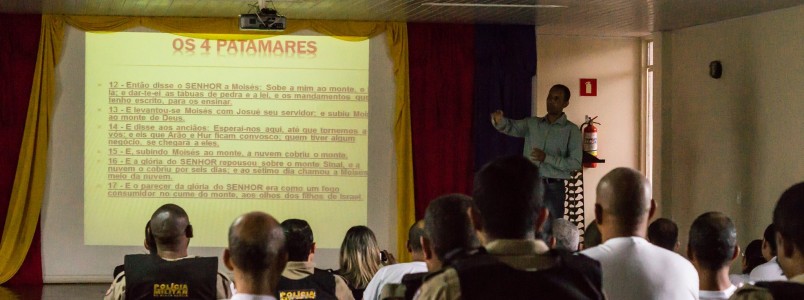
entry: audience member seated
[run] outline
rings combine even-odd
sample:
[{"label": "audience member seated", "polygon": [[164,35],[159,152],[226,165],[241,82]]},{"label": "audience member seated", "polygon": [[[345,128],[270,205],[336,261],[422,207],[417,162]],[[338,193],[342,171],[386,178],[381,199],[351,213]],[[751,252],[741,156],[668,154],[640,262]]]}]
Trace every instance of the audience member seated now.
[{"label": "audience member seated", "polygon": [[592,220],[590,224],[586,228],[584,235],[583,248],[586,249],[591,248],[597,246],[602,243],[602,238],[596,220]]},{"label": "audience member seated", "polygon": [[[344,277],[355,299],[362,299],[363,294],[367,285],[381,266],[382,262],[381,257],[381,250],[378,245],[374,233],[367,226],[353,226],[347,232],[341,245],[339,262],[340,268],[337,273]],[[395,262],[388,252],[390,262]]]},{"label": "audience member seated", "polygon": [[438,197],[429,204],[425,212],[425,225],[424,235],[421,240],[425,260],[429,272],[436,272],[449,265],[453,261],[461,259],[469,255],[481,245],[469,218],[469,211],[473,206],[471,198],[462,194],[451,194]]},{"label": "audience member seated", "polygon": [[637,171],[629,168],[617,168],[605,175],[597,186],[597,203],[595,207],[596,221],[602,234],[603,244],[580,252],[598,261],[602,264],[604,289],[609,299],[625,300],[662,299],[698,299],[698,275],[691,263],[678,254],[650,243],[645,238],[649,220],[655,211],[655,204],[651,197],[651,188],[647,179]]},{"label": "audience member seated", "polygon": [[561,249],[572,252],[578,251],[580,236],[579,230],[576,225],[565,219],[561,218],[562,219],[554,219],[552,225],[550,243],[550,247],[553,249]]},{"label": "audience member seated", "polygon": [[774,224],[770,224],[766,229],[763,235],[762,250],[762,254],[765,259],[769,261],[754,268],[751,272],[749,277],[751,282],[768,281],[783,281],[787,280],[782,271],[782,270],[777,261],[777,245],[775,241],[775,233]]},{"label": "audience member seated", "polygon": [[293,297],[283,297],[284,294],[299,295],[307,291],[315,291],[315,299],[329,299],[350,300],[354,299],[350,289],[343,278],[327,271],[315,268],[314,255],[316,248],[313,232],[308,222],[298,219],[288,219],[281,223],[285,236],[285,242],[288,254],[288,261],[277,286],[278,293],[281,299],[286,298],[293,299]]},{"label": "audience member seated", "polygon": [[193,234],[188,215],[182,208],[174,204],[165,204],[157,209],[153,214],[150,221],[150,231],[146,233],[152,236],[156,245],[156,255],[147,254],[133,255],[126,255],[124,271],[117,275],[106,294],[105,299],[134,299],[160,297],[182,297],[209,299],[225,299],[230,297],[229,280],[224,275],[217,272],[217,258],[188,256],[187,249]]},{"label": "audience member seated", "polygon": [[671,251],[678,253],[679,244],[678,239],[678,227],[676,223],[669,219],[665,218],[659,218],[650,224],[648,228],[648,234],[647,232],[648,241],[653,244]]},{"label": "audience member seated", "polygon": [[728,276],[731,264],[737,257],[740,251],[737,245],[737,234],[733,222],[725,214],[718,212],[708,212],[695,219],[690,229],[687,255],[698,273],[699,279],[699,300],[708,300],[727,299],[738,289],[729,280]]},{"label": "audience member seated", "polygon": [[801,214],[804,210],[804,181],[794,185],[782,194],[773,212],[773,220],[775,241],[777,252],[778,263],[789,281],[758,282],[753,285],[747,285],[737,291],[732,299],[742,300],[789,299],[804,299],[804,219]]},{"label": "audience member seated", "polygon": [[730,280],[735,286],[740,287],[745,283],[750,282],[750,274],[754,268],[768,261],[763,257],[761,249],[763,240],[757,239],[750,242],[746,247],[742,255],[742,270],[741,274],[732,274],[729,276]]},{"label": "audience member seated", "polygon": [[386,266],[378,270],[367,286],[363,296],[363,300],[380,300],[381,293],[383,288],[386,284],[400,284],[404,275],[412,273],[419,273],[427,271],[427,266],[424,260],[424,256],[421,243],[421,238],[424,232],[424,220],[419,220],[412,225],[409,229],[408,239],[406,247],[412,258],[412,262],[406,263],[399,263]]},{"label": "audience member seated", "polygon": [[[277,221],[271,216],[262,212],[252,212],[243,215],[234,220],[229,229],[228,240],[228,248],[224,249],[223,259],[227,268],[233,271],[238,290],[231,300],[275,300],[277,283],[287,260],[287,253],[285,247],[285,237]],[[280,299],[292,299],[288,298],[280,297]]]},{"label": "audience member seated", "polygon": [[403,288],[390,284],[383,288],[382,294],[391,298],[402,296],[406,299],[412,299],[427,276],[440,270],[445,266],[450,265],[451,261],[457,261],[467,256],[479,247],[479,243],[469,220],[468,210],[472,205],[471,198],[461,194],[451,194],[438,197],[431,202],[426,209],[424,223],[424,233],[420,240],[423,253],[423,259],[426,264],[428,272],[406,274],[402,279]]},{"label": "audience member seated", "polygon": [[476,174],[473,194],[474,208],[470,210],[470,219],[484,248],[479,253],[451,263],[449,267],[427,279],[421,287],[418,299],[602,299],[599,264],[585,256],[575,255],[565,251],[551,251],[543,241],[535,239],[549,215],[543,203],[543,189],[539,174],[538,167],[522,156],[513,156],[498,159],[486,165]]}]

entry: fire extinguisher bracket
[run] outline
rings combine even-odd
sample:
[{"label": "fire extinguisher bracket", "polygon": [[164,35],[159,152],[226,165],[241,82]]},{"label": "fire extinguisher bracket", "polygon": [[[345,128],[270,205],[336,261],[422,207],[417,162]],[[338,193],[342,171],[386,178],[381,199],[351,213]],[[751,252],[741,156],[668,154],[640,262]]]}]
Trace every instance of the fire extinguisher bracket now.
[{"label": "fire extinguisher bracket", "polygon": [[605,163],[605,159],[601,159],[593,155],[588,152],[585,151],[583,152],[582,163]]}]

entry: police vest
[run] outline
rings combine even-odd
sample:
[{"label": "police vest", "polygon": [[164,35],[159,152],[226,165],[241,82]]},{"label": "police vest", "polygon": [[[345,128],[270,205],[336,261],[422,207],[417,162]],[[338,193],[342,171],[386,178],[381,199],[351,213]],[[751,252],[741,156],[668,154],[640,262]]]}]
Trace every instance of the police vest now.
[{"label": "police vest", "polygon": [[442,263],[443,265],[441,271],[430,272],[410,273],[404,275],[400,283],[405,286],[405,299],[412,300],[416,293],[427,279],[428,279],[443,272],[448,267],[463,259],[471,257],[480,253],[485,253],[485,249],[481,248],[467,249],[457,248],[446,253]]},{"label": "police vest", "polygon": [[481,253],[454,263],[453,267],[457,271],[460,283],[462,299],[603,299],[602,286],[602,275],[599,263],[583,255],[574,255],[565,251],[552,250],[540,256],[553,263],[551,267],[534,271],[521,270],[508,266],[487,253]]},{"label": "police vest", "polygon": [[405,296],[404,294],[405,299],[410,300],[414,298],[415,292],[419,290],[423,283],[432,273],[428,272],[422,272],[418,273],[413,273],[405,274],[401,280],[401,284],[405,286]]},{"label": "police vest", "polygon": [[124,260],[126,283],[126,299],[130,300],[143,299],[168,298],[201,299],[215,299],[217,295],[216,281],[218,259],[214,257],[207,257],[189,258],[172,261],[165,260],[156,255],[144,254],[137,255],[126,255]]},{"label": "police vest", "polygon": [[336,294],[336,290],[335,275],[320,269],[315,269],[313,274],[301,279],[295,280],[281,276],[277,285],[278,300],[290,300],[313,299],[337,299]]},{"label": "police vest", "polygon": [[774,299],[804,299],[804,284],[794,282],[782,281],[773,281],[769,282],[757,282],[754,284],[755,286],[767,289],[772,295]]}]

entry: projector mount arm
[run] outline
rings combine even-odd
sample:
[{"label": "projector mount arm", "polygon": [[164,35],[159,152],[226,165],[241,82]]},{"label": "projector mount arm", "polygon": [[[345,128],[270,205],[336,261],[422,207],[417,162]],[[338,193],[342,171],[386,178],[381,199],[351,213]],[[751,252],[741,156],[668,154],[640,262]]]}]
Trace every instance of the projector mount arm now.
[{"label": "projector mount arm", "polygon": [[268,27],[276,23],[278,12],[273,2],[274,1],[269,0],[272,7],[270,8],[266,6],[266,0],[258,0],[257,7],[257,13],[258,19],[264,26]]}]

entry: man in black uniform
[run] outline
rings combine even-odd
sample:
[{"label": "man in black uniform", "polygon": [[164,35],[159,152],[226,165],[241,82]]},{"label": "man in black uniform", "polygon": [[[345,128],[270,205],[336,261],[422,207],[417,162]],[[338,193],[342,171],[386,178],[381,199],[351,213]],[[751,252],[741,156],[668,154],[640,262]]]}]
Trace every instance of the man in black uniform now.
[{"label": "man in black uniform", "polygon": [[212,299],[226,299],[231,297],[228,278],[218,272],[218,259],[214,257],[198,257],[188,255],[189,242],[193,235],[193,230],[190,224],[188,215],[184,209],[174,204],[165,204],[157,209],[153,214],[146,230],[146,240],[152,240],[155,244],[156,255],[149,254],[131,255],[125,256],[124,270],[116,276],[104,299],[112,300],[152,298],[159,297],[176,297]]},{"label": "man in black uniform", "polygon": [[471,198],[460,194],[452,194],[439,197],[432,201],[428,206],[425,213],[425,233],[421,240],[425,255],[425,261],[428,266],[428,271],[433,272],[441,270],[443,266],[448,266],[452,260],[460,259],[479,246],[477,238],[469,220],[468,210],[472,207]]},{"label": "man in black uniform", "polygon": [[574,255],[566,251],[550,250],[544,242],[535,238],[547,218],[547,210],[543,204],[543,189],[538,167],[522,156],[512,156],[498,159],[484,166],[475,177],[473,196],[475,207],[469,210],[471,222],[476,231],[483,247],[479,253],[452,263],[448,268],[426,280],[420,290],[419,299],[602,299],[600,264],[584,255]]},{"label": "man in black uniform", "polygon": [[288,252],[288,263],[281,275],[277,288],[279,300],[290,299],[328,299],[353,300],[354,298],[344,279],[327,271],[315,268],[314,255],[316,249],[311,227],[306,221],[298,219],[288,219],[281,223],[285,235]]},{"label": "man in black uniform", "polygon": [[435,275],[443,268],[448,266],[453,262],[468,256],[478,249],[479,243],[469,220],[468,210],[472,205],[470,197],[460,194],[451,194],[438,197],[431,202],[426,209],[424,221],[424,234],[420,239],[425,263],[429,272],[407,274],[403,276],[401,284],[387,284],[382,291],[383,299],[396,298],[412,299],[427,277]]}]

